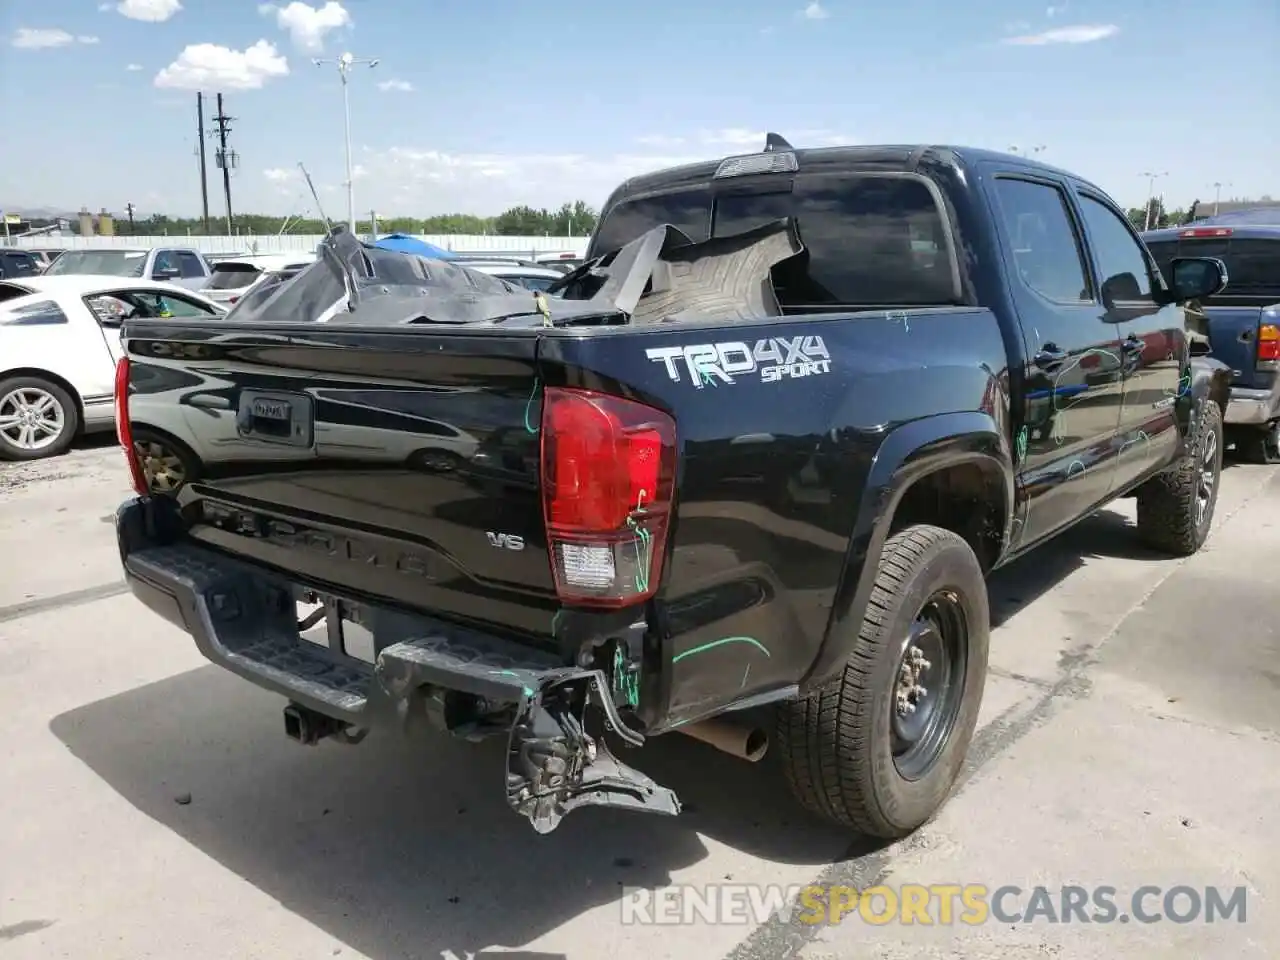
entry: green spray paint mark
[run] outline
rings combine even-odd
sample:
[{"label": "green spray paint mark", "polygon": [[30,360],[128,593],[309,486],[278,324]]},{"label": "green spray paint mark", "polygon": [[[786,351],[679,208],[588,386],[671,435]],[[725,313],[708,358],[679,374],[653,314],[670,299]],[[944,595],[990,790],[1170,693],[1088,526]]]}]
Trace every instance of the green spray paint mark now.
[{"label": "green spray paint mark", "polygon": [[623,695],[628,705],[634,708],[638,706],[639,698],[639,675],[630,671],[625,657],[622,643],[617,643],[614,648],[613,669],[613,679],[615,690]]},{"label": "green spray paint mark", "polygon": [[530,421],[531,408],[536,397],[540,383],[538,379],[535,378],[532,390],[525,407],[524,420],[524,427],[529,434],[534,435],[538,434],[538,428],[533,425]]},{"label": "green spray paint mark", "polygon": [[1024,425],[1019,431],[1016,440],[1016,453],[1019,461],[1024,460],[1027,452],[1029,429]]},{"label": "green spray paint mark", "polygon": [[752,646],[771,658],[770,654],[766,647],[754,638],[743,636],[733,636],[706,643],[683,652],[673,657],[673,664],[683,659],[724,645],[736,643],[744,643]]}]

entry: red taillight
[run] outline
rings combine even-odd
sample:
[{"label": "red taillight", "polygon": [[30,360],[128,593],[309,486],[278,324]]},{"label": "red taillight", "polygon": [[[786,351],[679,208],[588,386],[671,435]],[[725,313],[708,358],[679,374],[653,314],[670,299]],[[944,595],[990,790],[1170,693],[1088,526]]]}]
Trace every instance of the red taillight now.
[{"label": "red taillight", "polygon": [[130,472],[133,490],[140,495],[146,495],[149,491],[144,472],[135,449],[129,415],[129,399],[130,365],[128,357],[123,357],[117,362],[114,386],[114,399],[117,439],[124,453]]},{"label": "red taillight", "polygon": [[620,607],[646,599],[656,592],[661,574],[673,496],[676,455],[676,432],[674,418],[659,410],[637,402],[586,390],[550,387],[545,390],[542,421],[541,458],[544,516],[556,590],[564,602],[595,606]]},{"label": "red taillight", "polygon": [[1272,324],[1263,324],[1259,326],[1257,348],[1257,358],[1258,362],[1280,361],[1280,328]]},{"label": "red taillight", "polygon": [[233,295],[228,298],[228,302],[232,304],[236,303],[240,297]]},{"label": "red taillight", "polygon": [[1179,236],[1183,238],[1203,238],[1228,237],[1232,235],[1232,229],[1223,227],[1211,228],[1205,227],[1203,228],[1192,228],[1181,231]]}]

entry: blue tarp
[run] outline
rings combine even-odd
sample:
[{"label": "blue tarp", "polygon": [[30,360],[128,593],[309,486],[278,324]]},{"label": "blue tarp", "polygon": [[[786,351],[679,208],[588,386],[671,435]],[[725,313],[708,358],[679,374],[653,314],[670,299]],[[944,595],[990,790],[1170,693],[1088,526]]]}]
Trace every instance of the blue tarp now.
[{"label": "blue tarp", "polygon": [[409,235],[394,233],[376,240],[374,246],[384,249],[417,255],[430,258],[445,260],[454,259],[456,255],[452,252],[427,243]]}]

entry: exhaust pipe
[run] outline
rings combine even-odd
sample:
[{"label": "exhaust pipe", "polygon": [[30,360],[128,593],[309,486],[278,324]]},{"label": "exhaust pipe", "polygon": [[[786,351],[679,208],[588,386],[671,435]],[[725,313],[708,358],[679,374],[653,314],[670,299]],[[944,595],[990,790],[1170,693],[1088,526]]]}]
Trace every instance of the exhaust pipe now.
[{"label": "exhaust pipe", "polygon": [[769,745],[769,734],[762,728],[722,718],[712,718],[677,727],[676,731],[701,741],[721,751],[749,762],[757,762],[765,756]]}]

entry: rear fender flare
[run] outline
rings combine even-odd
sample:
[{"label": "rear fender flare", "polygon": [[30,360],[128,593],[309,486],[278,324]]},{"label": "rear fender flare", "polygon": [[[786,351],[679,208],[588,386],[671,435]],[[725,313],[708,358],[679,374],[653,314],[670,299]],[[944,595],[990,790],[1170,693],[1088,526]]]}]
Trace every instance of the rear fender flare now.
[{"label": "rear fender flare", "polygon": [[879,560],[902,498],[914,483],[935,472],[960,464],[973,463],[997,472],[1001,486],[1001,554],[1008,546],[1012,525],[1015,485],[1010,442],[989,414],[975,411],[944,414],[909,422],[891,431],[878,449],[868,475],[835,594],[826,632],[813,662],[800,684],[801,694],[821,686],[839,673],[851,652],[878,572]]}]

